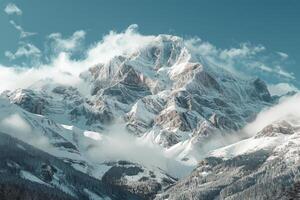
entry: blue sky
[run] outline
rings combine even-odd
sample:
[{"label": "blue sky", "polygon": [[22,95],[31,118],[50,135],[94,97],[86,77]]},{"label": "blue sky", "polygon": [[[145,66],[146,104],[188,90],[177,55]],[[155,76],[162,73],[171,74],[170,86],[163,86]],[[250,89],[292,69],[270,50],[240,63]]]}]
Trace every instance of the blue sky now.
[{"label": "blue sky", "polygon": [[[294,0],[226,0],[222,1],[216,0],[203,1],[189,0],[180,1],[172,0],[122,0],[118,1],[114,0],[107,1],[95,0],[51,0],[46,1],[36,0],[16,0],[12,1],[0,0],[0,22],[1,26],[0,37],[0,64],[8,66],[27,64],[26,57],[17,59],[15,54],[20,46],[44,55],[49,53],[49,34],[56,38],[68,38],[75,32],[80,36],[80,30],[84,31],[84,40],[80,41],[83,47],[98,41],[111,30],[119,32],[124,30],[131,24],[138,24],[140,34],[159,34],[163,33],[177,35],[185,38],[198,37],[213,44],[218,48],[227,49],[238,46],[242,43],[250,43],[254,45],[263,45],[268,53],[261,55],[271,67],[280,65],[280,69],[274,68],[274,70],[283,70],[293,75],[293,80],[283,77],[281,82],[290,82],[299,87],[298,78],[300,74],[299,64],[300,60],[300,1]],[[274,64],[273,59],[282,60],[282,62]],[[18,9],[11,7],[7,8],[8,5],[16,5]],[[263,74],[263,78],[268,78],[268,74]],[[32,44],[36,49],[29,46],[27,45]],[[277,54],[281,56],[275,58]],[[270,78],[271,82],[275,80]]]}]

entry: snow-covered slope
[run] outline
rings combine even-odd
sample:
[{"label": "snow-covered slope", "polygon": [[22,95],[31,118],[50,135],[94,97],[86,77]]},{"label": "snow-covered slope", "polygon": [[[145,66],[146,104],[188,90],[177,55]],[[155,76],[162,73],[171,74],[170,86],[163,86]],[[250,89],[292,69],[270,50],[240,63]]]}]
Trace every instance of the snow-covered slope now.
[{"label": "snow-covered slope", "polygon": [[[0,99],[0,128],[1,132],[7,134],[24,142],[42,151],[46,152],[57,159],[78,171],[94,178],[100,182],[111,179],[117,175],[112,172],[119,167],[121,172],[125,173],[127,168],[130,172],[130,167],[139,170],[136,174],[131,172],[127,176],[122,178],[123,189],[118,191],[120,198],[138,198],[139,195],[143,195],[143,198],[148,198],[165,188],[174,183],[175,179],[170,176],[164,171],[154,166],[148,169],[140,164],[132,163],[127,167],[125,161],[121,168],[119,162],[111,162],[111,160],[104,160],[94,159],[98,157],[105,157],[104,153],[99,151],[101,149],[101,145],[111,139],[101,133],[82,130],[74,126],[62,125],[46,117],[28,112],[4,99]],[[39,184],[50,185],[41,180],[30,172],[25,170],[20,172],[20,177]],[[136,189],[137,185],[147,184],[149,181],[156,186],[145,191],[141,189],[137,194]],[[65,193],[72,193],[69,188],[62,185],[58,187]],[[21,169],[27,166],[22,166],[16,158],[14,161]],[[110,196],[114,196],[116,191],[112,192],[106,188],[105,189]],[[126,186],[132,185],[133,180],[135,182],[130,191],[127,191]],[[17,147],[24,151],[27,149],[20,145]],[[91,152],[98,154],[99,155],[91,155]],[[58,184],[53,182],[53,185]]]},{"label": "snow-covered slope", "polygon": [[165,193],[156,198],[159,199],[238,199],[297,199],[294,187],[300,182],[300,131],[299,127],[300,123],[300,117],[290,117],[288,121],[284,120],[276,121],[264,128],[254,136],[225,147],[212,151],[206,158],[200,161],[197,168],[187,177],[179,181],[178,183]]},{"label": "snow-covered slope", "polygon": [[35,199],[49,199],[53,200],[68,199],[78,199],[87,200],[92,199],[86,192],[87,190],[94,193],[98,200],[120,199],[117,197],[110,198],[107,190],[100,180],[96,179],[76,170],[69,165],[58,158],[50,155],[4,133],[0,132],[0,147],[1,151],[0,176],[0,199],[20,199],[24,200]]}]

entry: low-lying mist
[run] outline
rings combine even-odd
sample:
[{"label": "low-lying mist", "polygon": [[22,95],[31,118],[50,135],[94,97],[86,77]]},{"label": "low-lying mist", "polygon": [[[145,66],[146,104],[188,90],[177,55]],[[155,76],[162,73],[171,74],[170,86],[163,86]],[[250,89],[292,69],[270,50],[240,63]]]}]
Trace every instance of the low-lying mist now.
[{"label": "low-lying mist", "polygon": [[177,161],[172,157],[168,157],[166,153],[164,148],[156,144],[151,141],[144,141],[128,132],[123,125],[114,125],[107,130],[104,134],[104,137],[100,140],[91,148],[87,152],[88,157],[95,162],[114,161],[121,160],[125,160],[140,164],[149,168],[159,168],[165,171],[171,175],[175,177],[181,177],[185,175],[192,170],[192,167],[184,164]]},{"label": "low-lying mist", "polygon": [[300,99],[300,94],[298,93],[294,95],[289,97],[282,97],[277,105],[275,105],[259,113],[254,121],[248,124],[243,130],[245,133],[251,136],[255,135],[258,132],[268,125],[273,123],[274,122],[281,120],[293,121],[300,118],[300,105],[299,107]]},{"label": "low-lying mist", "polygon": [[[180,178],[186,176],[192,169],[196,167],[198,161],[208,156],[211,151],[234,143],[250,137],[254,135],[266,126],[278,120],[286,120],[290,121],[300,118],[300,109],[299,105],[300,99],[300,94],[293,95],[295,96],[282,98],[278,104],[267,109],[258,114],[255,120],[247,125],[242,130],[235,132],[219,132],[214,134],[209,138],[197,140],[199,138],[192,138],[186,141],[181,142],[169,148],[164,148],[152,141],[137,137],[127,131],[123,122],[107,127],[107,129],[101,133],[92,132],[95,135],[87,134],[83,130],[81,134],[86,136],[89,141],[85,148],[86,154],[88,159],[96,163],[100,163],[121,160],[125,160],[140,164],[149,168],[159,168],[165,171],[171,175]],[[41,149],[47,151],[51,148],[50,146],[49,139],[38,134],[34,128],[25,120],[24,116],[17,112],[9,113],[9,108],[5,108],[0,116],[0,124],[1,132],[8,133],[15,137]],[[197,162],[193,164],[181,162],[183,158],[193,159]]]},{"label": "low-lying mist", "polygon": [[211,152],[215,150],[235,143],[248,138],[256,135],[260,131],[267,126],[277,121],[285,120],[291,123],[295,122],[299,123],[300,115],[300,105],[299,107],[300,99],[300,94],[298,93],[292,96],[282,97],[279,101],[279,103],[273,106],[269,107],[257,114],[256,118],[252,122],[248,123],[245,127],[240,130],[236,131],[217,131],[212,134],[208,137],[201,138],[200,141],[198,138],[194,139],[192,146],[186,142],[182,142],[182,145],[180,153],[184,152],[183,156],[191,157],[198,161],[210,155],[210,151]]},{"label": "low-lying mist", "polygon": [[43,150],[52,148],[47,137],[42,135],[30,126],[30,125],[19,113],[15,112],[16,113],[2,113],[0,116],[0,132],[3,133],[8,134],[18,139],[36,147]]}]

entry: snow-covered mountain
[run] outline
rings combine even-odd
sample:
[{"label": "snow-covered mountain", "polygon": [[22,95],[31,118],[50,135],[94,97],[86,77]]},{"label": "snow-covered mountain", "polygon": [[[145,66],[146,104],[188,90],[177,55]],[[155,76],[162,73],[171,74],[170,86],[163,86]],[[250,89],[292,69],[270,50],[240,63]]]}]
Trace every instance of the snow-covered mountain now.
[{"label": "snow-covered mountain", "polygon": [[[77,78],[88,88],[84,93],[77,85],[72,86],[58,83],[51,79],[41,79],[30,86],[12,91],[6,91],[1,94],[0,105],[0,131],[7,142],[2,143],[4,149],[12,139],[14,146],[10,146],[35,157],[27,148],[34,148],[32,151],[47,155],[34,166],[19,160],[17,156],[4,155],[3,173],[14,168],[10,176],[23,181],[28,180],[32,183],[61,191],[60,199],[154,199],[159,192],[158,199],[240,199],[255,190],[254,199],[265,199],[274,191],[271,189],[258,191],[258,189],[275,180],[282,180],[282,189],[297,181],[299,169],[297,124],[287,121],[271,124],[254,136],[231,145],[222,147],[248,136],[240,132],[261,111],[275,104],[277,100],[270,95],[265,82],[258,78],[246,79],[210,62],[205,57],[194,53],[186,44],[182,38],[168,35],[158,35],[132,52],[112,57],[107,61],[91,66],[77,74]],[[83,174],[99,186],[88,188],[80,179]],[[52,170],[50,179],[45,179],[36,165]],[[67,179],[70,169],[81,175],[75,174],[72,180]],[[191,175],[186,175],[198,165]],[[284,161],[288,158],[292,160],[288,163]],[[278,198],[283,194],[278,190]]]},{"label": "snow-covered mountain", "polygon": [[292,122],[283,121],[279,121],[269,125],[252,137],[222,148],[212,151],[209,156],[199,162],[198,167],[187,177],[181,180],[169,190],[163,194],[159,195],[158,199],[239,199],[297,199],[297,194],[291,192],[296,184],[300,182],[300,144],[299,119]]},{"label": "snow-covered mountain", "polygon": [[[62,125],[41,115],[30,113],[15,105],[10,103],[6,100],[1,99],[0,102],[1,113],[0,118],[0,129],[5,138],[9,135],[16,139],[13,140],[14,145],[26,152],[26,148],[22,147],[22,143],[27,143],[26,146],[31,145],[31,150],[34,146],[36,152],[46,152],[48,157],[53,157],[63,163],[82,174],[83,173],[88,177],[92,177],[101,184],[112,187],[116,185],[118,199],[123,198],[129,198],[138,199],[140,195],[147,199],[152,196],[162,189],[167,187],[171,184],[175,182],[176,179],[170,176],[165,172],[154,166],[151,168],[146,168],[139,164],[126,161],[98,160],[91,153],[96,153],[101,154],[99,146],[103,143],[110,139],[99,133],[90,131],[85,131],[72,126]],[[20,153],[11,159],[9,154],[4,153],[3,157],[7,162],[3,167],[10,167],[10,162],[17,163],[18,169],[31,170],[30,174],[39,173],[39,169],[29,165],[22,166],[18,160],[18,156],[22,155],[22,152],[17,152]],[[58,188],[72,197],[81,197],[81,193],[77,194],[76,186],[69,186],[76,191],[67,188],[60,182],[58,183],[46,182],[46,186]],[[153,187],[139,191],[136,185],[143,185],[153,184]],[[46,158],[44,162],[38,161],[38,165],[49,162],[53,168],[58,170],[56,165],[52,163],[53,161]],[[105,192],[113,196],[110,191],[111,188],[106,188]],[[118,184],[126,185],[125,189],[118,188]],[[40,174],[36,177],[32,175],[34,179],[43,179]],[[11,143],[3,142],[4,148]],[[20,177],[19,170],[13,175]],[[131,193],[126,190],[135,190]],[[6,174],[6,170],[2,172]],[[66,184],[70,184],[68,181]]]}]

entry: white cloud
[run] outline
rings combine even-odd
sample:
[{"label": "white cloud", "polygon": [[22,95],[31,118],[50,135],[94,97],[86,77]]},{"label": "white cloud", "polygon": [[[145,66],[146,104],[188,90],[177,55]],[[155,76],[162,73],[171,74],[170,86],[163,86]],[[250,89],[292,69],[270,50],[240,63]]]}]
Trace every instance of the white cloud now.
[{"label": "white cloud", "polygon": [[22,10],[19,8],[13,3],[9,3],[9,5],[8,3],[4,10],[8,15],[16,14],[17,15],[22,15]]},{"label": "white cloud", "polygon": [[269,72],[273,72],[273,69],[269,67],[262,63],[256,63],[257,65],[253,67],[256,67],[264,71]]},{"label": "white cloud", "polygon": [[294,74],[283,69],[285,68],[278,64],[282,64],[282,56],[286,56],[283,54],[276,54],[280,55],[280,58],[272,58],[269,62],[266,58],[271,58],[271,56],[266,54],[266,48],[261,45],[253,45],[249,43],[243,43],[238,46],[240,47],[235,47],[228,49],[219,49],[213,45],[198,38],[193,38],[185,41],[186,45],[194,55],[192,56],[209,62],[219,67],[222,67],[227,70],[237,74],[240,76],[250,77],[249,76],[265,75],[267,71],[268,74],[278,78],[295,79]]},{"label": "white cloud", "polygon": [[286,94],[286,93],[294,91],[297,92],[298,90],[294,85],[287,83],[279,83],[277,84],[272,84],[268,85],[268,89],[271,94],[272,95],[276,95],[280,96]]},{"label": "white cloud", "polygon": [[250,46],[252,45],[248,43],[244,43],[240,45],[240,48],[236,48],[226,49],[220,52],[220,54],[221,58],[225,59],[232,58],[237,58],[249,56],[254,55],[261,52],[265,50],[265,47],[261,45],[255,46]]},{"label": "white cloud", "polygon": [[10,104],[4,99],[0,99],[0,103],[2,107],[1,109],[0,118],[0,131],[8,134],[14,137],[22,140],[27,142],[32,145],[36,146],[45,150],[45,149],[50,147],[49,140],[44,136],[32,128],[31,124],[28,122],[26,117],[24,117],[24,113],[19,109]]},{"label": "white cloud", "polygon": [[273,122],[281,120],[296,119],[300,119],[300,108],[299,104],[300,100],[300,93],[296,94],[296,95],[282,99],[280,103],[258,114],[255,120],[251,123],[246,126],[244,130],[247,134],[252,135],[256,134],[258,132],[268,125],[273,123]]},{"label": "white cloud", "polygon": [[275,66],[275,67],[274,71],[278,73],[280,75],[287,78],[291,79],[295,79],[294,73],[290,72],[289,72],[285,70],[280,66]]},{"label": "white cloud", "polygon": [[53,33],[48,36],[48,38],[50,41],[51,45],[54,50],[54,51],[59,52],[63,51],[68,52],[72,52],[78,50],[82,42],[85,38],[86,32],[82,30],[80,30],[75,32],[74,31],[73,35],[68,38],[63,38],[61,34],[62,33]]},{"label": "white cloud", "polygon": [[20,44],[21,44],[15,53],[8,51],[5,52],[5,56],[9,58],[10,60],[14,60],[18,58],[25,57],[30,58],[28,57],[32,57],[39,58],[41,55],[41,51],[35,46],[33,44],[21,42]]},{"label": "white cloud", "polygon": [[0,87],[0,92],[7,90],[14,90],[18,88],[27,88],[39,81],[44,80],[51,80],[55,83],[66,85],[71,85],[78,86],[80,89],[82,85],[81,79],[79,77],[79,73],[85,69],[81,62],[72,61],[69,57],[69,55],[65,53],[61,53],[58,57],[53,60],[50,64],[44,65],[39,65],[38,67],[30,68],[18,67],[14,67],[0,66],[0,78],[1,82]]},{"label": "white cloud", "polygon": [[277,65],[270,67],[272,66],[267,66],[265,63],[257,61],[252,62],[248,63],[248,67],[249,66],[254,69],[259,69],[265,72],[269,72],[268,73],[277,75],[277,76],[293,80],[295,77],[293,72],[289,72],[283,69],[281,66]]},{"label": "white cloud", "polygon": [[108,35],[104,36],[103,40],[100,41],[91,47],[87,52],[87,59],[90,63],[95,64],[102,62],[106,62],[112,58],[119,55],[129,55],[133,53],[137,52],[137,50],[149,44],[154,41],[156,37],[151,35],[149,36],[142,35],[137,32],[138,26],[134,24],[128,27],[125,31],[121,33],[117,33],[112,30]]},{"label": "white cloud", "polygon": [[93,147],[88,150],[87,154],[91,160],[97,162],[102,161],[129,160],[132,162],[141,163],[141,164],[150,168],[154,167],[158,167],[166,171],[171,175],[175,177],[181,177],[185,175],[190,172],[191,168],[177,161],[172,157],[168,155],[162,147],[152,142],[148,141],[144,141],[143,138],[138,138],[127,132],[127,131],[123,125],[116,124],[111,126],[107,130],[103,135],[105,135],[98,143],[94,143]]},{"label": "white cloud", "polygon": [[[0,117],[0,123],[1,131],[9,133],[14,133],[12,134],[18,133],[16,134],[25,133],[23,134],[28,133],[31,131],[31,127],[29,125],[19,114],[15,113],[14,114],[7,116],[5,114],[5,117],[1,116]],[[16,125],[17,123],[17,127]]]},{"label": "white cloud", "polygon": [[288,54],[281,52],[277,52],[278,55],[281,56],[282,59],[287,59],[288,58]]},{"label": "white cloud", "polygon": [[12,24],[14,28],[20,32],[20,38],[25,38],[38,34],[34,32],[28,32],[24,30],[21,26],[16,24],[15,21],[11,20],[10,19],[10,24]]}]

